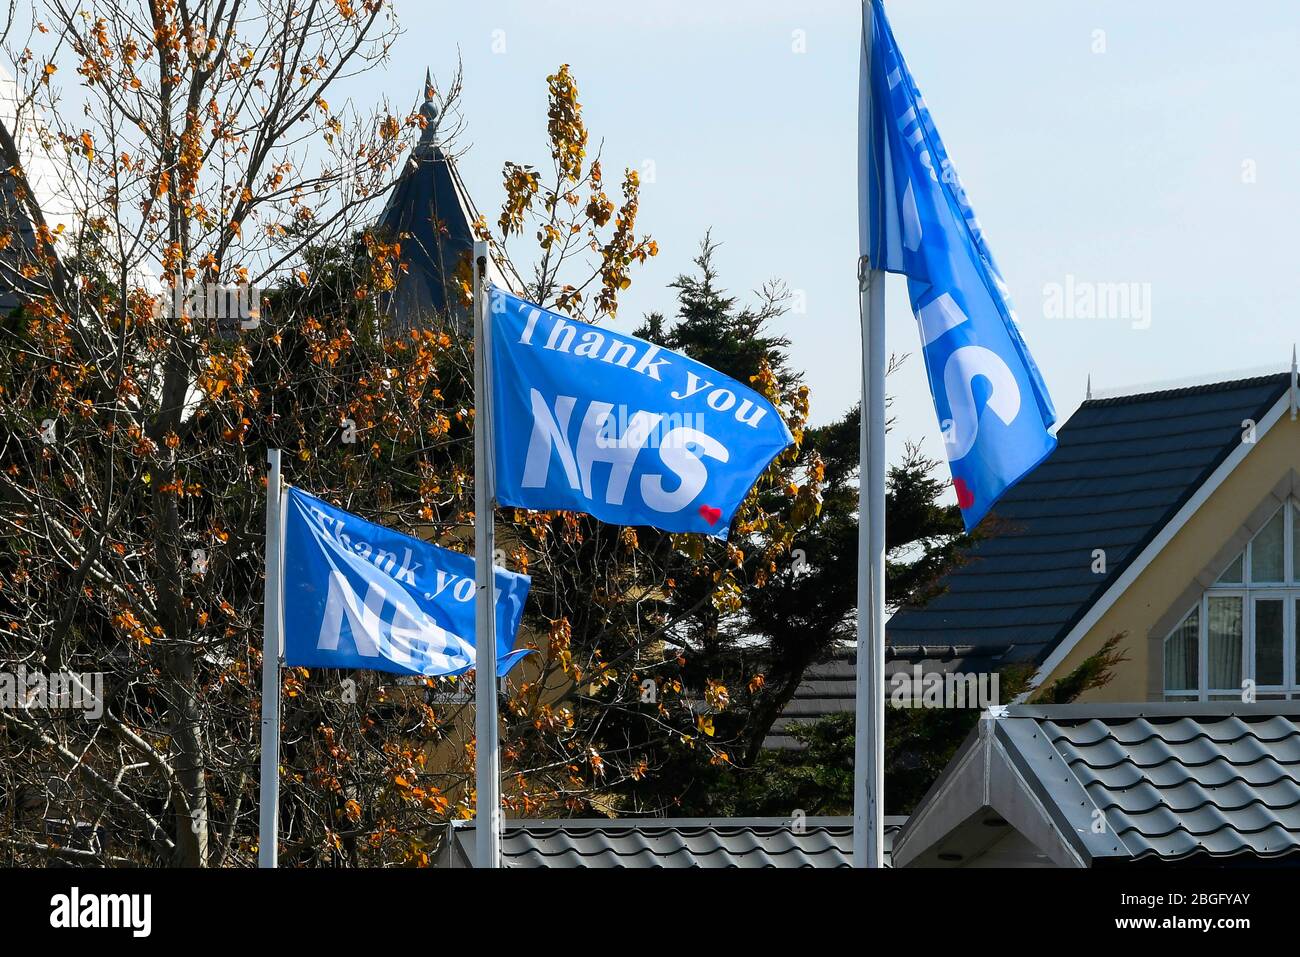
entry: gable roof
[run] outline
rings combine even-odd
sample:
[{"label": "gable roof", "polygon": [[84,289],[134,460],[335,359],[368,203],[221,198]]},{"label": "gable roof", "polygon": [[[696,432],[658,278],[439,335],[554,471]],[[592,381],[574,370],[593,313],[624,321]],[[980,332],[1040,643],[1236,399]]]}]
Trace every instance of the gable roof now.
[{"label": "gable roof", "polygon": [[[962,563],[940,581],[941,592],[922,607],[902,607],[888,622],[886,635],[892,657],[926,657],[934,647],[963,646],[981,650],[979,669],[1014,662],[1041,664],[1241,444],[1244,419],[1259,423],[1289,390],[1291,377],[1286,373],[1144,394],[1086,401],[1058,432],[1058,446],[1044,462],[1009,490],[980,530],[986,535],[964,554]],[[1093,572],[1094,549],[1105,550],[1106,574]]]},{"label": "gable roof", "polygon": [[[852,817],[809,817],[797,829],[790,818],[687,818],[512,820],[503,822],[501,862],[505,868],[563,867],[578,868],[820,868],[849,867],[852,863]],[[473,820],[452,822],[438,864],[445,867],[473,867],[475,826]],[[898,832],[905,818],[885,818],[885,861],[894,834]]]},{"label": "gable roof", "polygon": [[1243,704],[1234,702],[1114,705],[1012,706],[986,714],[895,839],[892,855],[896,866],[973,863],[990,844],[997,830],[989,822],[1013,826],[1059,866],[1094,866],[1100,863],[1275,859],[1300,852],[1300,701]]}]

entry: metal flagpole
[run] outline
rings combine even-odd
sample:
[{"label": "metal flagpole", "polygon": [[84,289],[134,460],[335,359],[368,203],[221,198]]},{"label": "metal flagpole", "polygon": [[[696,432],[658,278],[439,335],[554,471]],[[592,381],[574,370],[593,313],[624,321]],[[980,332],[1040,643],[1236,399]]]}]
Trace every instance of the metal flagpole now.
[{"label": "metal flagpole", "polygon": [[882,866],[883,844],[884,714],[884,627],[885,537],[885,350],[884,271],[870,269],[864,257],[860,267],[860,282],[863,355],[860,439],[858,593],[858,630],[857,634],[854,807],[854,866],[875,868]]},{"label": "metal flagpole", "polygon": [[475,426],[474,449],[475,498],[476,648],[476,867],[498,868],[500,849],[500,818],[496,632],[495,628],[494,535],[494,489],[492,480],[491,409],[491,334],[486,287],[488,243],[476,240],[473,251],[474,281],[473,297]]},{"label": "metal flagpole", "polygon": [[279,761],[280,753],[280,674],[283,655],[283,535],[283,499],[280,449],[270,449],[267,453],[268,464],[265,539],[265,567],[261,733],[258,868],[275,868],[278,864]]},{"label": "metal flagpole", "polygon": [[[862,353],[862,398],[860,416],[858,607],[855,713],[854,816],[854,866],[876,868],[883,865],[885,505],[885,273],[869,263],[864,250],[859,265]],[[871,75],[873,0],[864,0],[862,7],[863,45],[860,81],[859,126],[859,186],[873,158],[868,133],[872,132]],[[868,216],[876,211],[863,209],[859,215]]]}]

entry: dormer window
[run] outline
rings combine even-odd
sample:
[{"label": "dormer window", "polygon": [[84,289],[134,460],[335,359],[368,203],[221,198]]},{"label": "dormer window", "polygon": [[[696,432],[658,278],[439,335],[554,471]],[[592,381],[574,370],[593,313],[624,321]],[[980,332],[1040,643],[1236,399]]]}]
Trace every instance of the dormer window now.
[{"label": "dormer window", "polygon": [[1164,641],[1164,687],[1167,700],[1241,700],[1246,682],[1253,682],[1257,699],[1300,697],[1300,660],[1297,655],[1297,624],[1300,620],[1300,503],[1293,498],[1276,511]]}]

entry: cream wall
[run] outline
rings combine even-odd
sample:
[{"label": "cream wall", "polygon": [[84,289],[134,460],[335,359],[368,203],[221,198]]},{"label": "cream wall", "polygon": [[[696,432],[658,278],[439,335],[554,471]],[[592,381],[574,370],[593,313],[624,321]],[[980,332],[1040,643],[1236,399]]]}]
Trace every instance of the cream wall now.
[{"label": "cream wall", "polygon": [[1130,701],[1163,700],[1163,639],[1197,600],[1205,586],[1212,582],[1289,494],[1300,495],[1300,426],[1286,412],[1253,446],[1226,479],[1120,597],[1044,680],[1047,685],[1070,672],[1118,632],[1128,633],[1120,645],[1129,659],[1115,669],[1110,684],[1083,694],[1079,701]]}]

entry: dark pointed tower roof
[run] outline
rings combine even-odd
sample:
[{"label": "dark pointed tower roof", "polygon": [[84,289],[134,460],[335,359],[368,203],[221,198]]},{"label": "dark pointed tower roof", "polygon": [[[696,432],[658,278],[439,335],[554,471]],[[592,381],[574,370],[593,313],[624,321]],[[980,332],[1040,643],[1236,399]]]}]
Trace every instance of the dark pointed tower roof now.
[{"label": "dark pointed tower roof", "polygon": [[[53,138],[32,104],[25,102],[14,77],[0,64],[0,140],[14,151],[36,205],[49,228],[65,227],[70,235],[75,231],[76,220],[75,205],[72,201],[76,186],[65,160],[62,164],[49,150],[48,141]],[[36,285],[21,278],[20,271],[24,263],[31,263],[36,244],[36,228],[26,203],[21,200],[14,176],[0,173],[0,236],[7,235],[13,241],[0,252],[0,315],[6,315],[37,289]],[[0,149],[0,170],[13,165],[7,149]]]},{"label": "dark pointed tower roof", "polygon": [[[424,131],[376,224],[376,230],[401,243],[400,261],[407,267],[398,279],[396,290],[386,306],[398,329],[439,324],[449,317],[461,328],[469,328],[470,318],[456,290],[457,269],[471,257],[475,236],[473,224],[480,219],[478,212],[456,168],[455,159],[443,150],[437,131],[441,117],[430,75],[426,73],[424,99],[419,112],[426,120]],[[519,292],[522,285],[512,268],[494,261],[489,263],[489,278],[497,285]]]}]

